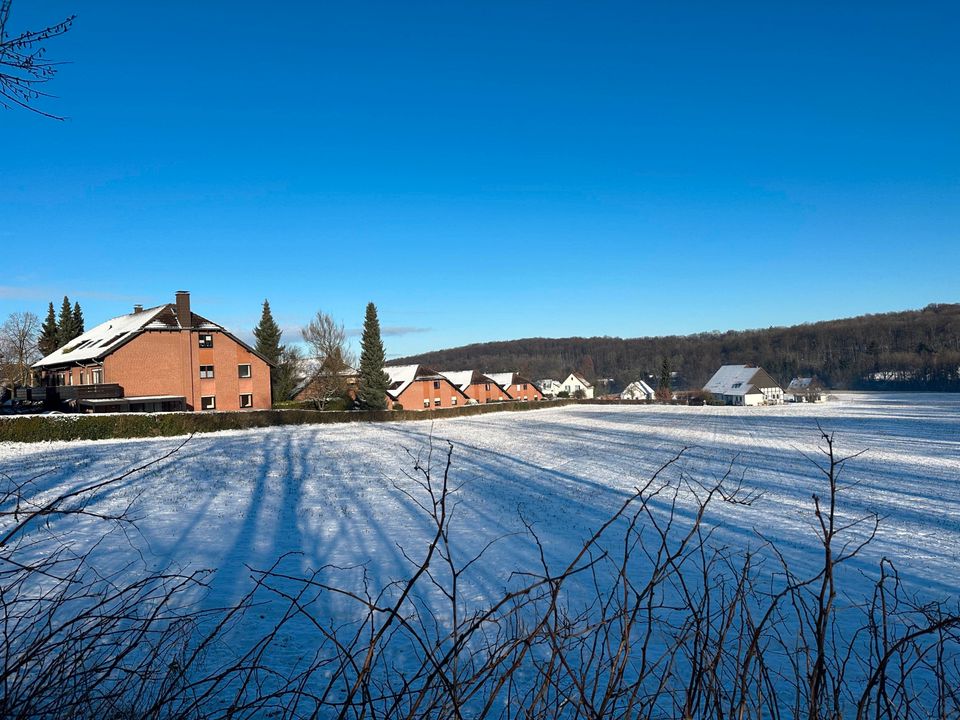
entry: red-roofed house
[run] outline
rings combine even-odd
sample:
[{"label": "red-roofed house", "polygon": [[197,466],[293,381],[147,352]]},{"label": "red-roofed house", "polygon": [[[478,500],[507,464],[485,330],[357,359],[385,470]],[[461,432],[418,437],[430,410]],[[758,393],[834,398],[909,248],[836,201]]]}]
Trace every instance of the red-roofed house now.
[{"label": "red-roofed house", "polygon": [[137,305],[132,313],[109,320],[86,332],[33,365],[42,385],[75,408],[86,412],[128,410],[152,411],[165,410],[215,410],[270,409],[271,403],[270,362],[223,327],[191,311],[189,292],[176,292],[176,302],[147,309]]},{"label": "red-roofed house", "polygon": [[387,389],[387,394],[391,402],[398,403],[406,410],[423,410],[455,407],[467,404],[469,397],[443,375],[423,365],[407,365],[403,366],[389,366],[384,368],[391,382]]},{"label": "red-roofed house", "polygon": [[505,389],[511,399],[522,401],[539,401],[543,399],[543,394],[533,382],[519,373],[515,372],[506,372],[504,373],[489,373],[486,375],[500,386]]},{"label": "red-roofed house", "polygon": [[446,371],[441,373],[471,399],[481,404],[493,402],[506,401],[512,399],[506,390],[488,376],[474,370],[465,370],[463,371]]}]

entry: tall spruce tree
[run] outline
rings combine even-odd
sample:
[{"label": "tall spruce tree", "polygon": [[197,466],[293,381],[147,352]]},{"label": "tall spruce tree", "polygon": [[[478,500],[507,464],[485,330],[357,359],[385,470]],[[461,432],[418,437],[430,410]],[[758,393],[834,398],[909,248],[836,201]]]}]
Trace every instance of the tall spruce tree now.
[{"label": "tall spruce tree", "polygon": [[362,406],[368,409],[383,409],[386,404],[386,391],[389,384],[389,378],[383,369],[385,361],[385,352],[381,337],[380,326],[375,305],[371,302],[367,304],[361,340],[361,351],[359,367],[359,399]]},{"label": "tall spruce tree", "polygon": [[62,347],[75,338],[73,312],[69,298],[64,296],[60,311],[58,318],[58,347]]},{"label": "tall spruce tree", "polygon": [[72,315],[74,337],[78,337],[84,333],[84,320],[81,308],[78,302],[75,302],[73,306]]},{"label": "tall spruce tree", "polygon": [[47,315],[42,325],[37,345],[38,349],[44,357],[55,351],[59,346],[59,334],[57,320],[53,302],[50,301]]},{"label": "tall spruce tree", "polygon": [[271,375],[271,385],[272,397],[274,401],[286,399],[279,394],[283,392],[279,365],[283,348],[280,343],[282,332],[273,317],[268,300],[264,299],[260,323],[253,329],[253,334],[256,340],[256,350],[272,362]]},{"label": "tall spruce tree", "polygon": [[658,387],[656,391],[656,396],[659,401],[664,402],[668,402],[672,399],[671,378],[671,370],[668,358],[665,355],[662,360]]}]

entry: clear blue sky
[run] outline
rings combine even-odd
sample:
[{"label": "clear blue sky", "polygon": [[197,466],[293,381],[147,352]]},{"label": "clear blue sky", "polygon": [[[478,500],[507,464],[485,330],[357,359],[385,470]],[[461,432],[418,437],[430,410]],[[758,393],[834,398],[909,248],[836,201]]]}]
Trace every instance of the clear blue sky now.
[{"label": "clear blue sky", "polygon": [[491,2],[107,2],[13,0],[11,31],[78,14],[73,30],[49,44],[49,58],[71,61],[48,87],[59,96],[41,105],[70,119],[59,123],[20,111],[0,111],[0,317],[19,309],[43,314],[47,302],[68,294],[83,305],[88,326],[128,310],[132,303],[159,304],[188,288],[197,311],[241,333],[250,331],[267,297],[289,340],[318,308],[357,328],[368,300],[378,303],[390,357],[471,342],[534,336],[609,335],[634,336],[767,326],[960,301],[960,42],[960,4],[954,2],[783,3]]}]

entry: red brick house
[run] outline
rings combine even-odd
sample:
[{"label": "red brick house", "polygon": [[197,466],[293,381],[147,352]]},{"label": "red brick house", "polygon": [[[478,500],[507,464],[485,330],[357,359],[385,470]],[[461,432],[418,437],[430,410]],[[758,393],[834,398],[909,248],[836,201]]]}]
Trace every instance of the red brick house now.
[{"label": "red brick house", "polygon": [[109,320],[86,332],[33,365],[42,385],[53,388],[76,409],[88,412],[123,410],[215,410],[270,409],[271,403],[270,362],[223,327],[191,311],[189,292],[178,291],[175,302],[147,309],[137,305],[132,313]]},{"label": "red brick house", "polygon": [[387,393],[390,403],[400,403],[405,410],[423,410],[454,407],[466,405],[470,398],[442,374],[422,365],[406,365],[383,368],[390,379]]},{"label": "red brick house", "polygon": [[538,401],[543,400],[543,395],[537,386],[529,379],[517,372],[508,372],[504,373],[489,373],[486,375],[506,391],[511,399],[522,401]]},{"label": "red brick house", "polygon": [[488,376],[474,370],[467,370],[463,371],[456,371],[442,372],[441,374],[448,379],[466,395],[480,404],[510,400],[511,398],[507,391]]}]

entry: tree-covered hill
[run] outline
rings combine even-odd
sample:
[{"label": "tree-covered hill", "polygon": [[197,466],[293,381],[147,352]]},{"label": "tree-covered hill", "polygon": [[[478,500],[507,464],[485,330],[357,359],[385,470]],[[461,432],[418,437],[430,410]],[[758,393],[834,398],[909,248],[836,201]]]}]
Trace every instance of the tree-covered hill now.
[{"label": "tree-covered hill", "polygon": [[664,356],[678,375],[675,387],[700,388],[720,365],[730,363],[758,364],[785,385],[794,376],[818,375],[829,387],[840,389],[960,390],[960,304],[933,304],[919,310],[878,314],[786,327],[673,336],[626,339],[611,337],[535,338],[475,344],[396,359],[389,364],[422,363],[438,369],[476,368],[489,372],[519,370],[536,379],[548,377],[562,379],[570,370],[577,370],[591,378],[613,378],[615,387],[621,387],[632,380],[657,375]]}]

